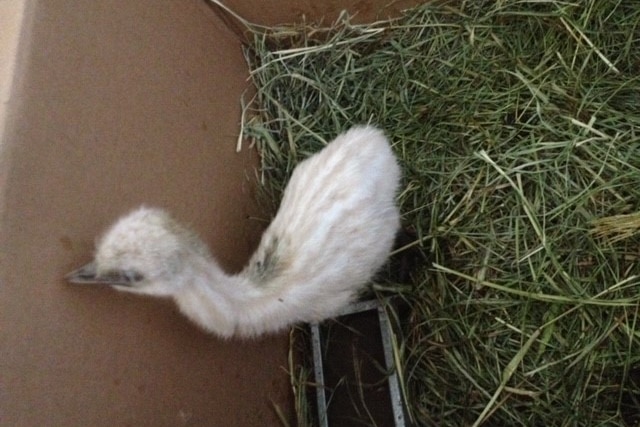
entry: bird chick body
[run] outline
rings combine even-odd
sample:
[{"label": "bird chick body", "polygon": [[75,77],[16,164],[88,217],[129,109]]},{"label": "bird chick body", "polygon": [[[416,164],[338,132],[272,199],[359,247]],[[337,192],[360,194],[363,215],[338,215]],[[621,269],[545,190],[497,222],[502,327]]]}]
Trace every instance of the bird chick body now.
[{"label": "bird chick body", "polygon": [[354,128],[340,135],[320,151],[303,161],[296,167],[286,188],[277,214],[263,235],[259,246],[244,269],[237,275],[226,274],[218,264],[202,241],[159,209],[141,208],[122,218],[105,234],[98,244],[94,262],[69,274],[70,281],[109,283],[118,289],[143,294],[172,297],[185,315],[206,330],[223,337],[249,337],[277,331],[296,323],[320,321],[334,316],[354,299],[389,256],[399,224],[399,212],[395,202],[400,176],[399,166],[386,138],[380,130],[369,126]]}]

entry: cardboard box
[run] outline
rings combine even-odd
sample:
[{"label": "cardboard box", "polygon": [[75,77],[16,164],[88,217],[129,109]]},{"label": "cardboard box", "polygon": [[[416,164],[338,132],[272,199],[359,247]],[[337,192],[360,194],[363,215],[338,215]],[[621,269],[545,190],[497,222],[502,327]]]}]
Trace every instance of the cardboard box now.
[{"label": "cardboard box", "polygon": [[[258,155],[246,146],[235,152],[240,118],[240,95],[250,86],[239,39],[204,0],[186,0],[84,2],[6,0],[0,4],[0,96],[0,263],[0,426],[256,426],[279,425],[273,406],[278,405],[287,416],[293,416],[287,366],[288,334],[249,341],[222,341],[199,330],[179,314],[172,303],[100,289],[72,287],[63,282],[64,274],[91,258],[95,237],[120,215],[141,204],[165,207],[203,236],[225,269],[238,272],[256,246],[264,224],[251,218],[270,218],[255,205],[253,174]],[[342,8],[359,13],[358,20],[372,19],[387,1],[314,2],[310,1],[234,1],[227,4],[250,20],[266,24],[335,17]]]}]

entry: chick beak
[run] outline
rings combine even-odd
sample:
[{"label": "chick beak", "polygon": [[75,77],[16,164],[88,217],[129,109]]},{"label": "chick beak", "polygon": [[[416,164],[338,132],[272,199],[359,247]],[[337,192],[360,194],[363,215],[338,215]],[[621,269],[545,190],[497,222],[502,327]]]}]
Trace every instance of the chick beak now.
[{"label": "chick beak", "polygon": [[130,275],[125,272],[115,271],[111,271],[98,275],[95,263],[91,262],[67,274],[65,278],[69,283],[78,284],[101,284],[115,286],[132,286]]}]

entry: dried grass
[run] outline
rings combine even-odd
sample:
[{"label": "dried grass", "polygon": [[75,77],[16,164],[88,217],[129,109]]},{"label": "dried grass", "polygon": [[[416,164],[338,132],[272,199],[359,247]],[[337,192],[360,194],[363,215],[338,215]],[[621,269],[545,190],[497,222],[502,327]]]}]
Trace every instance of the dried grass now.
[{"label": "dried grass", "polygon": [[318,150],[341,131],[356,123],[374,123],[387,130],[405,173],[400,200],[404,224],[417,232],[416,244],[434,260],[414,274],[415,284],[409,287],[389,282],[378,286],[400,294],[412,308],[396,338],[398,356],[410,413],[419,425],[582,425],[637,425],[640,419],[640,329],[637,324],[640,293],[640,10],[634,2],[589,0],[582,1],[461,1],[417,6],[397,19],[353,26],[345,14],[327,29],[309,24],[268,29],[247,25],[252,30],[246,56],[257,91],[242,131],[260,149],[265,200],[277,201],[291,171],[298,162]]}]

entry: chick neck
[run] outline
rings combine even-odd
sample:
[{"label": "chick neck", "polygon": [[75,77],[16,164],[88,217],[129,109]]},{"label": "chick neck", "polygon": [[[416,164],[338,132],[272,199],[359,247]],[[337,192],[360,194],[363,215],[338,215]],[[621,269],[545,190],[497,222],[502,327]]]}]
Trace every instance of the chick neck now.
[{"label": "chick neck", "polygon": [[227,274],[212,257],[198,256],[193,258],[185,266],[178,283],[177,292],[172,296],[182,313],[204,329],[225,338],[233,336],[249,337],[281,329],[288,323],[287,312],[279,298],[267,284],[257,282],[246,269],[235,275]]}]

